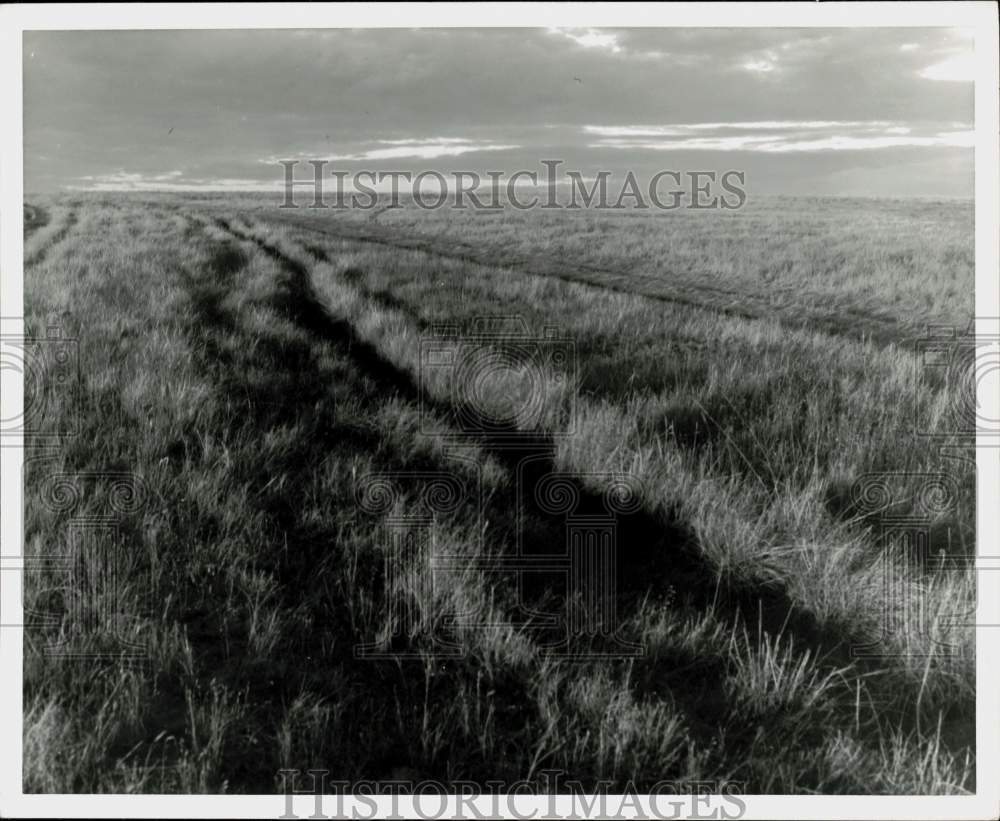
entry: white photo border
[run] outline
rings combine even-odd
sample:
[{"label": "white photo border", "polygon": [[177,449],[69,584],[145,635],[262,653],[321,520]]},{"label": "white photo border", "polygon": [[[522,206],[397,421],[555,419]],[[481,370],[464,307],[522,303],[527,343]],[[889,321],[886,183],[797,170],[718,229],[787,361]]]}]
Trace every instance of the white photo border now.
[{"label": "white photo border", "polygon": [[[731,28],[810,27],[951,27],[975,29],[975,224],[976,316],[978,332],[996,334],[1000,329],[1000,242],[1000,179],[998,159],[998,22],[995,2],[759,3],[682,3],[553,3],[147,4],[54,4],[0,7],[0,274],[0,314],[3,334],[23,331],[23,229],[22,34],[26,30],[215,29],[519,27],[708,27]],[[1000,816],[1000,677],[1000,571],[1000,539],[1000,448],[978,447],[977,533],[979,580],[977,634],[977,794],[969,796],[746,796],[746,819],[986,819]],[[286,810],[285,796],[29,795],[22,794],[22,635],[19,627],[0,629],[0,817],[280,817]],[[16,561],[22,554],[22,449],[5,446],[0,455],[0,624],[20,624],[22,603],[21,574]],[[522,817],[566,817],[580,806],[568,796],[515,796],[510,803]],[[0,416],[18,417],[23,404],[23,387],[19,373],[0,369]],[[387,795],[359,804],[359,817],[382,817],[393,811]],[[1000,397],[980,384],[979,401],[986,418],[1000,419]],[[312,796],[294,796],[294,814],[305,819],[315,811]],[[400,797],[395,812],[415,818],[408,797]],[[476,804],[486,816],[493,810],[488,795]],[[455,817],[455,798],[439,817]],[[370,801],[378,802],[379,815],[371,815]],[[719,802],[699,808],[706,814]],[[639,801],[649,818],[649,804]]]}]

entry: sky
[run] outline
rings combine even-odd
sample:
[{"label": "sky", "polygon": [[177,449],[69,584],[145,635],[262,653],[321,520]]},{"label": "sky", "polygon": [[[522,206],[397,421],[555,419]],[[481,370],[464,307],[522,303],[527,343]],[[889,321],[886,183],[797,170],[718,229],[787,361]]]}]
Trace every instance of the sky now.
[{"label": "sky", "polygon": [[338,29],[247,31],[26,32],[24,36],[24,126],[25,190],[248,190],[280,186],[285,172],[278,159],[328,159],[328,169],[390,171],[542,171],[541,160],[558,159],[587,179],[606,169],[616,178],[631,170],[641,180],[661,170],[743,170],[747,193],[838,196],[971,197],[973,193],[973,38],[969,30],[935,28],[783,29],[520,29]]}]

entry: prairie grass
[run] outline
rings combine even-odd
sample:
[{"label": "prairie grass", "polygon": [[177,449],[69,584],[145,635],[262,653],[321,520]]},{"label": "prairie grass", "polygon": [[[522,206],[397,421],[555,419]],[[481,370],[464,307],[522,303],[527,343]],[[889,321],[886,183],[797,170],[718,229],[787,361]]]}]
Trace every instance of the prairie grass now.
[{"label": "prairie grass", "polygon": [[[921,321],[966,321],[972,296],[970,210],[965,206],[773,202],[771,210],[699,222],[691,215],[467,215],[388,210],[375,225],[354,214],[291,216],[254,201],[132,197],[45,202],[50,221],[33,231],[25,252],[28,327],[58,326],[80,344],[79,380],[46,388],[43,426],[26,454],[27,552],[80,563],[94,560],[73,535],[76,520],[110,515],[113,474],[130,475],[140,501],[117,512],[115,624],[143,650],[138,661],[74,621],[59,567],[41,566],[27,578],[26,606],[56,616],[31,623],[25,661],[25,789],[30,791],[269,792],[280,788],[278,769],[320,767],[343,779],[386,779],[401,771],[444,780],[540,780],[547,769],[607,791],[664,780],[745,781],[747,792],[950,793],[974,790],[975,668],[971,629],[946,628],[946,617],[975,605],[975,582],[970,564],[932,566],[880,539],[881,514],[860,505],[854,487],[867,476],[881,477],[894,516],[919,516],[926,476],[946,471],[951,493],[929,521],[931,554],[974,555],[974,475],[967,461],[946,460],[915,431],[940,434],[939,444],[961,448],[961,436],[948,436],[955,386],[925,374],[905,341]],[[617,519],[616,638],[643,653],[605,657],[607,637],[583,637],[572,662],[550,651],[560,634],[536,615],[578,606],[552,578],[518,589],[496,562],[520,547],[563,546],[566,521],[539,502],[540,488],[553,475],[587,507],[630,482],[629,510]],[[452,359],[503,351],[509,330],[471,349],[464,331],[477,317],[516,316],[541,340],[550,325],[571,353],[478,370],[474,387],[454,370],[425,368],[420,354],[428,338]],[[395,577],[386,574],[392,521],[424,515],[429,478],[446,476],[468,490],[429,519],[428,542]],[[56,473],[76,478],[73,505],[54,504],[46,489]],[[373,507],[363,493],[391,475],[389,503]],[[381,641],[397,658],[355,658],[354,649]],[[432,560],[440,554],[459,558],[429,587]],[[724,301],[754,306],[753,317],[724,309]],[[79,657],[53,656],[57,637]],[[906,617],[919,600],[930,621]]]}]

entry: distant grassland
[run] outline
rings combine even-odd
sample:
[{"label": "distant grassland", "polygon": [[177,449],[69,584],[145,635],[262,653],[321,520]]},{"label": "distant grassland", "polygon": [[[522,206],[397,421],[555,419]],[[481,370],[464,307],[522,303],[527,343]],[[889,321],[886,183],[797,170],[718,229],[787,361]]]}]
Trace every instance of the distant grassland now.
[{"label": "distant grassland", "polygon": [[[421,238],[439,252],[471,256],[496,265],[524,265],[533,269],[569,265],[575,276],[650,296],[687,298],[739,314],[774,314],[786,320],[794,318],[850,333],[891,333],[892,326],[920,330],[927,322],[965,322],[974,308],[972,282],[974,258],[971,202],[905,201],[850,199],[757,198],[740,211],[544,211],[425,210],[414,206],[358,211],[308,209],[309,196],[297,198],[298,209],[279,209],[280,218],[332,229],[334,234],[356,231],[376,239]],[[274,202],[265,207],[273,214]]]},{"label": "distant grassland", "polygon": [[[133,474],[143,498],[116,513],[123,558],[114,610],[147,657],[144,665],[114,657],[106,636],[76,626],[56,569],[38,568],[27,581],[26,606],[64,614],[30,629],[25,661],[25,789],[33,791],[274,791],[279,768],[323,768],[342,779],[539,780],[547,769],[611,792],[664,780],[739,780],[749,793],[952,793],[974,790],[975,659],[972,629],[948,626],[975,604],[974,551],[974,472],[969,455],[953,414],[962,385],[924,369],[913,346],[928,324],[967,326],[974,304],[971,204],[775,199],[735,213],[424,212],[411,206],[377,213],[282,210],[266,198],[150,195],[81,196],[32,200],[48,217],[26,236],[26,315],[37,334],[54,323],[80,343],[81,377],[70,385],[42,384],[45,409],[26,469],[26,541],[28,552],[77,556],[71,520],[107,515],[112,496],[100,474]],[[635,495],[617,522],[617,635],[643,654],[606,659],[607,639],[589,636],[571,662],[549,652],[556,633],[531,614],[576,607],[552,578],[518,589],[489,557],[565,544],[566,520],[542,498],[552,476],[588,510],[626,476]],[[463,411],[470,387],[449,371],[420,367],[421,344],[431,335],[461,358],[464,331],[481,316],[518,317],[535,334],[552,325],[571,343],[572,356],[488,374],[475,385],[478,405],[510,421],[503,430],[471,430]],[[433,595],[418,595],[430,573],[427,554],[398,579],[385,577],[386,525],[421,513],[428,475],[447,474],[482,492],[460,497],[430,522],[436,552],[463,557],[458,570],[434,576]],[[935,563],[879,540],[886,516],[922,522]],[[396,475],[392,504],[375,511],[362,502],[368,476]],[[52,504],[47,483],[58,472],[81,477],[73,504]],[[356,659],[352,649],[381,636],[407,659]],[[98,662],[54,658],[46,648],[59,636],[78,653],[112,652]],[[539,407],[529,421],[510,411],[532,391]],[[461,653],[437,657],[431,635],[446,635]],[[406,606],[416,619],[402,636],[394,616]],[[478,626],[448,619],[455,612],[476,613]],[[58,439],[74,417],[80,432]],[[108,610],[93,596],[84,608]]]}]

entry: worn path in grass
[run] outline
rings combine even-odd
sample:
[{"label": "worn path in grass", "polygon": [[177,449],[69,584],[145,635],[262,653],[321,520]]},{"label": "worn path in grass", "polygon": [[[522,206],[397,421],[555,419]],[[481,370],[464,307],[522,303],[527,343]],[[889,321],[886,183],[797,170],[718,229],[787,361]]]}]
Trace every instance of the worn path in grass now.
[{"label": "worn path in grass", "polygon": [[[365,272],[344,270],[306,242],[218,212],[205,220],[174,209],[108,216],[105,231],[83,207],[71,240],[104,252],[94,260],[64,243],[42,265],[54,271],[72,254],[83,263],[67,278],[83,320],[108,314],[132,318],[136,331],[98,324],[86,339],[98,368],[133,347],[168,335],[175,370],[165,379],[154,357],[135,377],[104,381],[110,402],[86,405],[89,433],[75,442],[76,464],[104,467],[105,451],[156,483],[165,519],[156,543],[138,525],[133,536],[163,569],[152,600],[163,604],[158,636],[184,635],[182,647],[135,696],[136,722],[115,727],[116,747],[93,753],[102,775],[155,753],[165,732],[209,765],[195,790],[271,791],[278,766],[328,768],[336,778],[385,778],[402,766],[429,778],[533,778],[544,767],[557,767],[589,784],[607,774],[619,789],[627,777],[644,787],[661,777],[745,778],[769,792],[824,788],[863,793],[880,773],[880,743],[892,736],[872,735],[874,707],[855,705],[855,693],[880,694],[877,680],[868,688],[857,664],[843,672],[848,687],[826,683],[842,662],[847,630],[819,627],[781,584],[723,587],[683,513],[647,503],[620,519],[622,619],[626,639],[654,638],[644,659],[549,663],[543,650],[552,637],[523,614],[512,634],[466,632],[466,657],[448,662],[432,657],[421,634],[396,633],[393,648],[417,652],[411,661],[354,659],[350,647],[380,630],[385,586],[378,521],[359,519],[354,469],[391,472],[456,470],[442,452],[419,442],[412,421],[423,388],[411,360],[378,333],[379,317],[409,340],[417,306],[370,282]],[[587,510],[598,510],[601,487],[560,456],[550,434],[478,431],[475,453],[491,470],[483,536],[492,557],[515,544],[516,510],[525,510],[523,539],[542,548],[565,541],[565,517],[541,509],[536,496],[542,478],[558,470]],[[551,590],[503,595],[503,579],[487,574],[462,580],[464,600],[510,623],[519,604],[558,610]],[[70,703],[85,687],[50,686],[62,714],[84,730],[93,717]],[[160,218],[173,232],[151,269],[144,249]],[[434,393],[430,407],[444,426],[460,424],[452,396]],[[154,420],[103,411],[117,398],[133,409],[166,406]],[[831,744],[839,739],[864,756],[841,767]],[[446,526],[466,524],[476,512],[465,505]],[[512,480],[525,457],[532,461],[523,487]],[[112,676],[86,690],[115,694]],[[167,779],[178,761],[167,756],[161,769]],[[132,239],[140,253],[116,253]],[[906,747],[906,768],[919,757]],[[181,409],[188,423],[171,426]],[[181,404],[182,385],[194,392]],[[894,711],[883,719],[896,730]],[[677,601],[662,596],[673,585]]]},{"label": "worn path in grass", "polygon": [[50,216],[46,210],[40,206],[29,204],[24,204],[24,226],[25,236],[29,235],[34,231],[48,223]]},{"label": "worn path in grass", "polygon": [[[314,292],[307,267],[267,241],[220,218],[213,225],[230,235],[233,245],[220,245],[208,273],[200,280],[184,277],[191,298],[193,346],[201,367],[211,374],[224,394],[247,397],[246,424],[258,429],[254,435],[264,437],[279,424],[305,418],[324,437],[301,439],[289,459],[299,465],[299,473],[308,472],[328,449],[374,451],[386,449],[361,428],[347,427],[326,398],[323,373],[314,368],[323,348],[333,349],[376,391],[365,399],[361,383],[354,385],[353,395],[368,404],[396,397],[412,403],[418,396],[413,376],[393,363],[360,336],[349,321],[329,314]],[[244,334],[239,319],[223,306],[225,294],[235,285],[234,275],[247,261],[235,248],[252,243],[283,269],[266,303],[305,332],[313,344],[281,342],[282,348],[269,351],[260,338],[245,345],[219,345],[218,334],[235,340]],[[338,539],[336,532],[319,532],[300,521],[289,493],[277,505],[264,508],[286,544],[279,573],[284,587],[297,590],[315,583],[315,569]],[[505,438],[502,445],[486,438],[481,443],[510,470],[525,457],[532,460],[531,480],[518,500],[529,507],[529,530],[523,535],[530,546],[546,546],[552,537],[562,538],[563,519],[541,510],[536,499],[535,484],[553,470],[551,438],[526,435],[513,443]],[[718,676],[710,689],[704,684],[677,697],[687,708],[687,718],[707,747],[716,733],[715,720],[718,706],[726,700]],[[627,537],[644,546],[682,549],[680,529],[642,512],[622,523]],[[516,687],[509,681],[496,697],[497,709],[507,710],[507,702],[529,726],[543,717],[534,715],[529,696],[532,685],[525,681]],[[371,697],[383,688],[394,663],[353,662],[351,676]],[[248,379],[254,364],[273,364],[288,362],[288,371],[269,380]],[[490,501],[488,515],[500,522],[515,518],[511,500]],[[585,508],[601,508],[600,497],[578,480],[572,480]],[[208,622],[197,634],[210,657],[216,657],[211,637],[219,627]],[[307,677],[318,676],[322,666],[341,665],[350,659],[320,659],[301,670]],[[215,664],[219,675],[235,679],[249,672],[243,664]],[[410,636],[398,635],[397,651],[419,649]],[[424,772],[450,764],[425,759],[419,763]],[[672,567],[672,581],[678,581],[683,552]],[[243,363],[241,349],[254,348],[254,359]],[[452,676],[461,676],[464,664],[452,662]],[[401,696],[388,689],[380,695],[387,701]],[[449,465],[428,463],[426,469],[448,470]],[[703,597],[716,594],[702,581]],[[302,599],[287,604],[303,611]],[[388,764],[414,764],[419,762],[403,759]],[[267,691],[255,695],[271,701]],[[496,767],[496,763],[482,762],[484,768]],[[446,777],[447,768],[435,774]],[[704,575],[697,567],[690,572]],[[535,638],[546,639],[536,630]]]},{"label": "worn path in grass", "polygon": [[[286,708],[307,693],[321,701],[333,697],[340,708],[376,720],[374,711],[394,702],[408,713],[411,705],[426,704],[423,676],[402,676],[392,663],[352,662],[350,647],[357,642],[346,602],[330,594],[351,561],[363,567],[359,580],[371,596],[378,596],[378,553],[349,557],[340,524],[303,512],[303,500],[329,456],[370,459],[385,471],[416,466],[398,462],[374,429],[338,409],[338,392],[346,391],[366,408],[374,395],[387,395],[387,385],[379,381],[372,396],[362,380],[373,371],[358,372],[345,358],[343,327],[325,314],[299,271],[286,266],[240,309],[233,308],[232,297],[242,289],[255,252],[249,242],[231,232],[232,242],[217,243],[206,270],[180,272],[190,314],[185,325],[196,369],[213,382],[219,403],[241,410],[229,430],[191,431],[190,440],[171,444],[173,451],[198,452],[203,436],[215,436],[228,444],[233,475],[248,483],[253,492],[252,514],[262,518],[253,563],[273,581],[282,616],[295,626],[282,636],[278,659],[258,651],[220,605],[224,593],[208,590],[180,612],[201,670],[243,696],[246,728],[266,737]],[[228,752],[226,776],[235,790],[270,791],[279,766],[314,762],[335,767],[341,776],[373,778],[386,775],[391,766],[417,763],[427,770],[436,766],[432,756],[415,763],[390,727],[383,726],[362,746],[354,745],[356,733],[302,751],[303,762],[276,761],[273,741],[254,756],[235,748]],[[262,309],[284,320],[302,334],[247,326],[252,314]],[[209,540],[225,529],[199,506],[190,512]],[[288,442],[278,461],[261,453],[259,443],[278,437]],[[528,703],[522,696],[515,709],[527,718]],[[328,502],[348,508],[347,500],[330,498]],[[435,684],[433,699],[445,699]],[[462,749],[460,757],[471,760],[470,750]]]},{"label": "worn path in grass", "polygon": [[[652,511],[643,510],[635,514],[622,515],[620,523],[620,544],[637,555],[625,555],[625,581],[634,584],[628,596],[639,600],[651,589],[662,588],[669,580],[685,588],[703,606],[718,606],[750,624],[760,621],[766,629],[776,633],[785,628],[796,634],[804,647],[822,645],[827,652],[845,640],[845,626],[824,634],[811,616],[775,587],[720,591],[715,573],[705,562],[689,531],[680,522],[660,518]],[[295,309],[304,325],[325,342],[339,344],[361,370],[387,391],[416,404],[422,396],[414,375],[389,358],[358,332],[349,319],[329,317],[317,296],[307,266],[261,236],[235,228],[221,219],[218,223],[238,239],[251,241],[292,273],[298,293]],[[490,433],[485,426],[462,430],[514,474],[520,464],[531,464],[522,501],[530,505],[532,516],[553,519],[552,524],[562,526],[562,519],[543,512],[537,501],[536,486],[543,477],[558,472],[554,459],[555,441],[552,435],[506,428]],[[415,314],[383,291],[367,291],[349,271],[347,281],[379,309],[400,312],[407,322],[420,323]],[[460,412],[449,400],[423,395],[423,399],[437,414],[459,426],[471,424],[467,413]],[[581,510],[601,511],[601,497],[575,478],[575,495],[582,500]],[[328,259],[322,249],[309,249],[324,255],[320,259]]]},{"label": "worn path in grass", "polygon": [[[620,602],[628,612],[634,612],[639,603],[673,586],[685,591],[685,604],[703,612],[711,610],[727,625],[755,625],[772,640],[789,640],[801,659],[808,658],[811,668],[836,677],[851,666],[851,625],[828,623],[819,627],[813,616],[778,585],[752,583],[719,585],[717,574],[699,549],[693,534],[683,521],[645,509],[619,520]],[[327,341],[339,341],[356,362],[386,389],[412,402],[418,401],[419,389],[412,374],[363,337],[348,318],[329,319],[317,298],[310,278],[309,256],[317,262],[333,262],[322,247],[309,245],[305,255],[292,256],[261,233],[220,223],[241,241],[251,241],[285,268],[301,283],[302,305],[316,318],[309,324],[317,331],[326,326]],[[699,741],[709,744],[719,728],[715,724],[729,697],[710,673],[712,660],[675,656],[638,661],[634,666],[633,686],[640,697],[669,698],[682,705],[692,727],[700,727]],[[534,531],[525,535],[526,543],[544,545],[562,537],[563,520],[546,513],[538,506],[536,489],[544,477],[557,471],[552,437],[524,433],[512,440],[506,430],[495,436],[467,430],[477,435],[478,444],[513,475],[526,460],[533,466],[526,489],[517,503],[528,510]],[[360,293],[378,310],[401,315],[409,324],[423,325],[413,309],[387,291],[366,289],[360,272],[348,270],[341,274],[346,284]],[[730,724],[729,741],[735,750],[739,743],[756,743],[759,726],[751,718],[747,724]],[[601,498],[580,479],[572,479],[582,510],[601,510]],[[433,403],[437,413],[460,424],[462,417],[446,400]],[[701,681],[695,695],[690,694],[684,671],[693,672]],[[869,676],[878,676],[880,665],[855,662]],[[884,682],[872,681],[875,690],[893,686],[889,677]],[[913,716],[902,716],[903,727],[913,728]]]},{"label": "worn path in grass", "polygon": [[[75,209],[70,209],[59,223],[50,223],[47,216],[44,222],[36,224],[29,235],[30,239],[39,240],[41,244],[36,243],[25,247],[24,257],[24,266],[42,263],[52,248],[65,241],[72,231],[77,222],[77,214]],[[44,228],[49,236],[44,236],[42,230]]]},{"label": "worn path in grass", "polygon": [[466,243],[452,237],[403,235],[373,223],[325,219],[279,210],[268,216],[268,221],[301,227],[329,237],[412,251],[419,251],[440,257],[494,267],[510,268],[525,273],[551,277],[712,311],[746,319],[774,319],[793,327],[867,340],[879,345],[904,344],[918,337],[920,326],[909,325],[888,314],[884,315],[848,306],[838,306],[835,312],[819,312],[794,303],[795,292],[769,292],[765,294],[719,288],[689,279],[670,279],[634,270],[598,267],[536,253],[529,255],[512,253],[501,247]]}]

